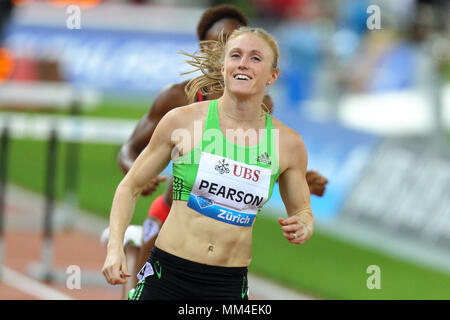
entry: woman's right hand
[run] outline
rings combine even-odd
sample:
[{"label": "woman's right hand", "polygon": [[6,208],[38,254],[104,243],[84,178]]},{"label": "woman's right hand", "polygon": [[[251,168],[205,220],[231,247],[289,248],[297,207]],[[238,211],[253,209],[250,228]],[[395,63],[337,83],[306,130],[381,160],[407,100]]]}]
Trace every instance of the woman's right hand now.
[{"label": "woman's right hand", "polygon": [[126,278],[132,275],[128,273],[126,263],[126,258],[122,247],[119,249],[114,249],[108,250],[108,252],[104,265],[102,269],[102,273],[108,283],[114,285],[119,284],[123,284],[127,282]]}]

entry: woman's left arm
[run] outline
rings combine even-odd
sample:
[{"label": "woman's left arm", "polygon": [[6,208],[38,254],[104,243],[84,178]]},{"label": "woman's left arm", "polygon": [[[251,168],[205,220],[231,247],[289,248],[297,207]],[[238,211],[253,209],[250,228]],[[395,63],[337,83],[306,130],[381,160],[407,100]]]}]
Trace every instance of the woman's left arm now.
[{"label": "woman's left arm", "polygon": [[303,140],[299,134],[292,132],[287,140],[285,140],[286,146],[280,148],[280,157],[285,157],[286,168],[279,177],[279,185],[280,193],[286,209],[288,217],[288,219],[278,218],[278,221],[282,227],[283,235],[290,243],[297,244],[302,244],[309,240],[313,234],[314,224],[314,220],[310,203],[310,191],[306,180],[307,160],[307,152]]}]

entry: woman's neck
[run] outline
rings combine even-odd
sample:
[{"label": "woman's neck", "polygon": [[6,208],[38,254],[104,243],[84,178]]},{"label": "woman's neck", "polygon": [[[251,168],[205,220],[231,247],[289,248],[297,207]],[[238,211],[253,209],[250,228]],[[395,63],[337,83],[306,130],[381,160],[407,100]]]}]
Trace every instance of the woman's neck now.
[{"label": "woman's neck", "polygon": [[232,95],[225,91],[221,98],[218,99],[218,105],[222,112],[228,117],[234,120],[239,121],[252,121],[261,119],[264,115],[261,107],[263,96],[258,96],[254,95],[243,98]]}]

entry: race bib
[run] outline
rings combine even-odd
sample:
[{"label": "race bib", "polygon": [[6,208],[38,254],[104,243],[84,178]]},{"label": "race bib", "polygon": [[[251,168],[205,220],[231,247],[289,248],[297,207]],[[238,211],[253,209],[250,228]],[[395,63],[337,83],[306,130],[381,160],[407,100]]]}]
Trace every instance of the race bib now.
[{"label": "race bib", "polygon": [[249,165],[219,156],[203,152],[200,159],[199,166],[195,182],[190,195],[189,200],[187,205],[198,212],[215,219],[228,223],[241,226],[251,226],[257,213],[259,208],[267,201],[269,192],[271,175],[271,170],[253,165]]}]

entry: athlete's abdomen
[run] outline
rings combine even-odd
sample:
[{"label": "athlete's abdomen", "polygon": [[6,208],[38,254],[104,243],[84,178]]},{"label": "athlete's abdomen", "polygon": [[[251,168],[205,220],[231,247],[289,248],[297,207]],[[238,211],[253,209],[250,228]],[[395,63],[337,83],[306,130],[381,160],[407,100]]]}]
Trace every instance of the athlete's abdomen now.
[{"label": "athlete's abdomen", "polygon": [[252,227],[243,227],[234,225],[216,220],[201,214],[191,209],[187,206],[185,201],[173,201],[171,211],[160,232],[156,241],[156,246],[161,249],[170,253],[186,259],[205,264],[223,266],[243,267],[250,265],[251,256]]}]

